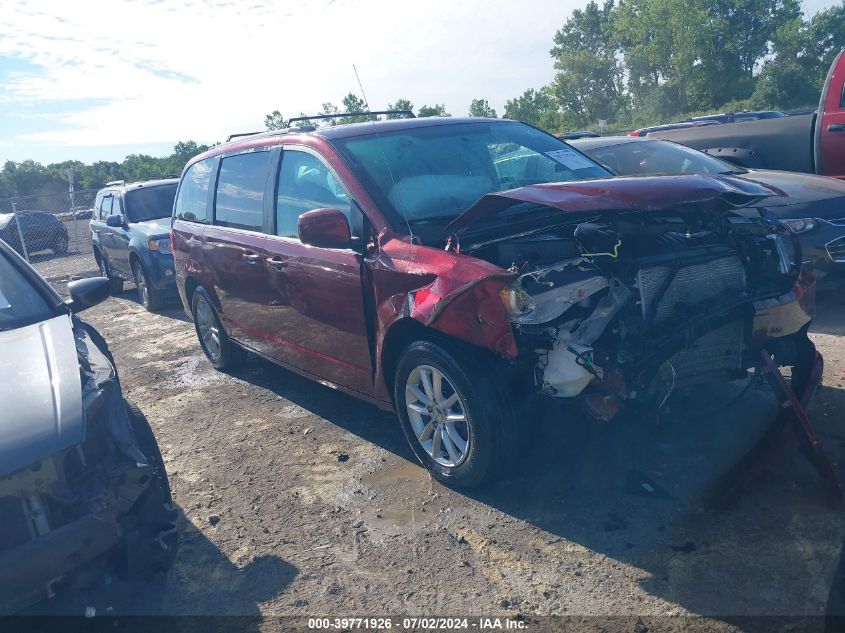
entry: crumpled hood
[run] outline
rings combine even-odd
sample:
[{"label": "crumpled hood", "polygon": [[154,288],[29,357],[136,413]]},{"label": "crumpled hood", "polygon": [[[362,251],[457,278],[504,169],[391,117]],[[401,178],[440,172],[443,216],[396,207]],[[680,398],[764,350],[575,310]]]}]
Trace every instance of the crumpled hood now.
[{"label": "crumpled hood", "polygon": [[58,451],[74,445],[84,440],[85,430],[80,373],[75,340],[70,316],[62,315],[42,322],[0,333],[0,415],[0,477],[10,474]]},{"label": "crumpled hood", "polygon": [[705,207],[725,210],[747,206],[761,200],[785,195],[774,188],[736,176],[690,174],[688,175],[628,177],[571,182],[538,184],[485,195],[448,225],[446,233],[458,232],[474,223],[521,203],[534,203],[565,212],[595,213],[600,212],[658,211],[672,208],[680,210]]},{"label": "crumpled hood", "polygon": [[136,231],[142,232],[150,238],[159,238],[168,237],[171,226],[171,217],[168,216],[163,218],[159,218],[131,224],[131,228]]}]

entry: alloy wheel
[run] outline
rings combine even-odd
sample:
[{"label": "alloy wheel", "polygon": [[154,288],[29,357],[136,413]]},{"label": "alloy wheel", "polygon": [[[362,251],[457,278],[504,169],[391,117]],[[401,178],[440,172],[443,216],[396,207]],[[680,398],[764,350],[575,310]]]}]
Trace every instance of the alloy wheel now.
[{"label": "alloy wheel", "polygon": [[197,301],[195,318],[200,337],[205,348],[211,358],[214,359],[218,358],[221,350],[220,341],[220,334],[216,319],[210,306],[206,300],[202,298]]},{"label": "alloy wheel", "polygon": [[419,365],[409,375],[406,382],[405,400],[410,423],[419,444],[434,461],[446,467],[455,467],[463,463],[469,454],[471,437],[471,429],[464,402],[446,375],[438,369],[429,365]]}]

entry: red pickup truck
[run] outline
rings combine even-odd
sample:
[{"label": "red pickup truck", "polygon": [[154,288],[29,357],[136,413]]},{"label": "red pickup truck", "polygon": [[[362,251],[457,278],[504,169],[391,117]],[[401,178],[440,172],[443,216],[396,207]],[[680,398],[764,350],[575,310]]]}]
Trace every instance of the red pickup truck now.
[{"label": "red pickup truck", "polygon": [[834,59],[823,87],[817,112],[810,114],[654,132],[648,135],[674,141],[705,152],[747,168],[757,169],[764,168],[810,173],[845,179],[845,49]]}]

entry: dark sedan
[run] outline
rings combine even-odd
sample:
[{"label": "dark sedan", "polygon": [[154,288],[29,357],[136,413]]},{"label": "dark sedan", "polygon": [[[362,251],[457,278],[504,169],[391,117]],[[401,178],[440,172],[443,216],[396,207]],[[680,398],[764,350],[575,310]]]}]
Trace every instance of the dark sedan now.
[{"label": "dark sedan", "polygon": [[801,173],[769,170],[747,170],[694,149],[667,140],[627,137],[607,137],[596,139],[578,139],[570,143],[619,176],[698,173],[709,174],[728,174],[774,189],[777,195],[765,201],[765,207],[801,235],[804,261],[811,263],[818,278],[832,272],[840,276],[845,272],[845,182],[826,177]]},{"label": "dark sedan", "polygon": [[32,254],[38,252],[50,250],[56,255],[62,255],[67,252],[69,239],[68,232],[61,220],[49,212],[29,210],[18,210],[17,214],[7,213],[0,214],[0,238],[20,254]]}]

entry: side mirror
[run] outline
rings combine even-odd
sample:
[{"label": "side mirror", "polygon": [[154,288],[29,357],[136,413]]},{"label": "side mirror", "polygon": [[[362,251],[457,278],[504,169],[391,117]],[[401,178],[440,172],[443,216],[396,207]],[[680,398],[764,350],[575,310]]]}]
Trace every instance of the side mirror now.
[{"label": "side mirror", "polygon": [[124,217],[120,214],[116,215],[109,215],[106,219],[106,224],[108,227],[112,227],[116,228],[124,226]]},{"label": "side mirror", "polygon": [[301,242],[308,245],[329,248],[344,248],[349,247],[351,240],[351,232],[348,220],[345,214],[337,208],[319,208],[307,212],[300,215],[298,221],[298,235]]},{"label": "side mirror", "polygon": [[68,290],[70,298],[66,303],[73,312],[77,313],[101,303],[110,297],[111,293],[109,279],[102,277],[95,277],[72,281],[68,285]]}]

